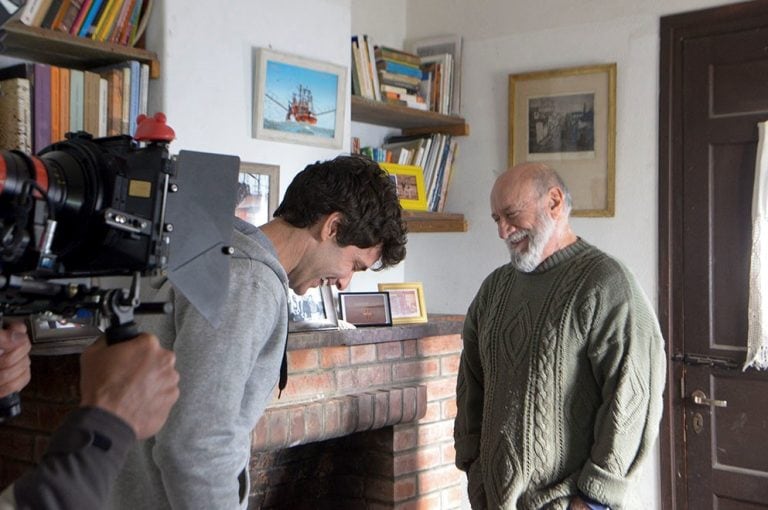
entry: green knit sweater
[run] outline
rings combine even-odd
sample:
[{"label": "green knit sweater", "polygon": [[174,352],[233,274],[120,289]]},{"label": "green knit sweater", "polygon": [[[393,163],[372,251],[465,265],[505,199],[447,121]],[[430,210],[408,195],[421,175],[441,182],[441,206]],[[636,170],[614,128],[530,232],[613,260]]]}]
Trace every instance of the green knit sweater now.
[{"label": "green knit sweater", "polygon": [[[616,510],[634,507],[630,491],[634,476],[656,439],[661,412],[666,366],[663,341],[653,309],[636,281],[622,264],[581,239],[551,256],[532,273],[521,273],[508,264],[497,269],[484,281],[467,314],[463,335],[464,344],[457,387],[457,415],[454,428],[457,467],[468,472],[470,500],[475,509],[564,509],[578,491]],[[640,506],[648,508],[654,504],[645,500]]]}]

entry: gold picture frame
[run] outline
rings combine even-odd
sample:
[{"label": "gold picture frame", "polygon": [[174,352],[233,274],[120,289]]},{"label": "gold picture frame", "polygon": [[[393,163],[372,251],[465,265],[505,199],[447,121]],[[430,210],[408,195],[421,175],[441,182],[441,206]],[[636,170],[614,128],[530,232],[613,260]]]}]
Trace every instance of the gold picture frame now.
[{"label": "gold picture frame", "polygon": [[405,282],[403,283],[378,283],[378,290],[381,292],[388,292],[390,297],[390,306],[393,324],[426,323],[428,319],[425,304],[423,286],[422,282]]},{"label": "gold picture frame", "polygon": [[417,211],[426,211],[428,207],[423,171],[421,167],[409,165],[402,165],[391,163],[379,163],[379,166],[389,174],[396,186],[400,203],[403,209]]},{"label": "gold picture frame", "polygon": [[615,213],[616,64],[612,63],[509,75],[509,109],[508,166],[528,161],[542,162],[555,169],[569,188],[573,201],[572,216],[595,217],[612,217]]}]

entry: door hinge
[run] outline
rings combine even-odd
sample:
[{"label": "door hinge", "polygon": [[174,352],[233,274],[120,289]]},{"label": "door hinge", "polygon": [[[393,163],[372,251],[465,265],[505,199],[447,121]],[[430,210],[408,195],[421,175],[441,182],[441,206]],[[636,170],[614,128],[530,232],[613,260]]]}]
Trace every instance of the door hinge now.
[{"label": "door hinge", "polygon": [[676,353],[670,358],[674,361],[681,361],[687,365],[707,365],[713,367],[725,369],[740,369],[742,365],[730,359],[721,358],[697,354],[685,353]]}]

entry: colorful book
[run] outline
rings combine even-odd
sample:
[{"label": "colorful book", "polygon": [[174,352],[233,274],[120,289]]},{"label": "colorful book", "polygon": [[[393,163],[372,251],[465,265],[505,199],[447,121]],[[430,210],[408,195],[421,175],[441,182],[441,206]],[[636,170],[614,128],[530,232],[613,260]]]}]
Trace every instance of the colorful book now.
[{"label": "colorful book", "polygon": [[83,115],[84,93],[84,72],[80,70],[70,69],[70,132],[77,132],[83,130]]},{"label": "colorful book", "polygon": [[88,37],[89,33],[93,30],[94,21],[98,18],[102,10],[103,5],[105,4],[104,0],[93,0],[92,4],[89,9],[77,34],[80,37]]},{"label": "colorful book", "polygon": [[59,23],[56,25],[55,29],[69,34],[77,17],[83,6],[84,0],[70,0],[67,9]]},{"label": "colorful book", "polygon": [[120,133],[133,135],[136,128],[136,119],[140,112],[141,94],[140,90],[141,84],[141,65],[139,61],[133,60],[128,61],[92,69],[91,70],[102,74],[107,72],[112,69],[118,68],[122,70],[123,74],[123,106],[122,110],[123,120],[123,128]]},{"label": "colorful book", "polygon": [[377,59],[386,59],[407,64],[413,65],[417,67],[421,65],[421,58],[415,54],[383,46],[377,46],[374,51],[375,55]]},{"label": "colorful book", "polygon": [[71,5],[71,0],[62,0],[59,6],[58,10],[51,23],[47,28],[54,30],[58,30]]},{"label": "colorful book", "polygon": [[63,0],[52,0],[43,17],[39,26],[43,28],[51,28],[52,24],[60,9]]},{"label": "colorful book", "polygon": [[128,24],[131,13],[135,4],[136,0],[124,0],[121,10],[108,38],[109,41],[113,43],[119,43],[121,34],[126,25]]},{"label": "colorful book", "polygon": [[50,70],[50,112],[51,134],[51,142],[61,141],[62,137],[60,118],[61,113],[60,80],[60,67],[51,65]]},{"label": "colorful book", "polygon": [[98,137],[103,137],[107,136],[108,116],[108,83],[106,79],[100,76],[99,81],[98,115],[99,113],[98,132],[97,130]]},{"label": "colorful book", "polygon": [[26,4],[23,6],[18,19],[24,24],[29,26],[33,26],[35,18],[46,3],[46,0],[27,0]]},{"label": "colorful book", "polygon": [[12,78],[0,81],[0,149],[14,149],[22,151],[28,154],[32,153],[31,132],[31,94],[30,81],[26,78]]},{"label": "colorful book", "polygon": [[81,4],[79,9],[69,29],[69,33],[72,35],[76,35],[79,33],[80,29],[83,24],[85,19],[89,12],[94,0],[81,0]]},{"label": "colorful book", "polygon": [[84,83],[83,122],[83,130],[98,138],[100,113],[99,109],[100,93],[100,82],[101,76],[97,73],[89,71],[84,71]]},{"label": "colorful book", "polygon": [[108,32],[115,20],[118,12],[122,4],[122,0],[107,0],[105,3],[105,7],[103,12],[95,24],[95,29],[91,35],[91,39],[99,41],[104,41]]},{"label": "colorful book", "polygon": [[59,71],[60,85],[59,84],[60,101],[60,126],[59,131],[62,135],[62,139],[66,138],[66,133],[70,132],[70,69],[62,67]]},{"label": "colorful book", "polygon": [[422,75],[422,72],[420,68],[416,66],[411,66],[406,64],[402,64],[392,61],[379,59],[376,63],[377,70],[386,71],[392,73],[415,77],[420,79]]}]

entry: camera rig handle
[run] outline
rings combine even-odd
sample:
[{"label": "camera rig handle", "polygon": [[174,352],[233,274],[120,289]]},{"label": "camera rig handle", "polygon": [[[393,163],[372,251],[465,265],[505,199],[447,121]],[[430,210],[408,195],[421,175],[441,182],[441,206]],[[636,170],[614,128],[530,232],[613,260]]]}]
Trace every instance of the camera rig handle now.
[{"label": "camera rig handle", "polygon": [[110,345],[128,340],[137,336],[139,332],[134,320],[134,311],[139,305],[139,276],[137,272],[133,276],[130,289],[115,289],[108,291],[103,304],[103,311],[109,318],[110,324],[106,331],[106,342]]}]

